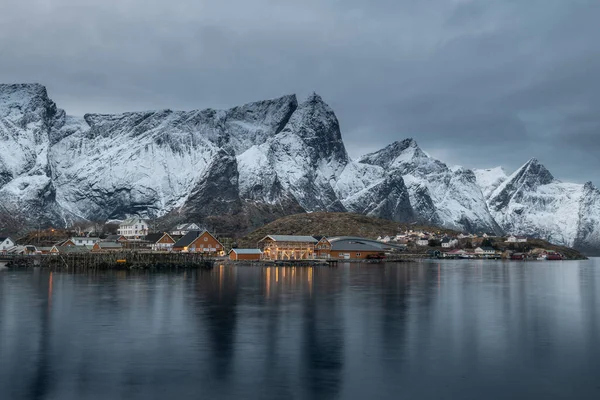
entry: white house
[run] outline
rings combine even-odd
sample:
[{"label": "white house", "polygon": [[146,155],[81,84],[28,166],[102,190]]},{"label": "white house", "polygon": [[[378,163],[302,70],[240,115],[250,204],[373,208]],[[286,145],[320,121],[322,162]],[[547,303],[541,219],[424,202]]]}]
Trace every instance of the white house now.
[{"label": "white house", "polygon": [[191,231],[200,231],[204,229],[202,228],[195,223],[184,223],[186,224],[181,224],[175,227],[170,233],[171,235],[176,236],[184,236],[190,232]]},{"label": "white house", "polygon": [[527,242],[527,238],[522,236],[516,236],[512,235],[508,237],[506,241],[508,243],[525,243]]},{"label": "white house", "polygon": [[443,248],[453,248],[457,246],[459,242],[458,241],[457,239],[451,238],[444,238],[443,240],[442,238],[441,244]]},{"label": "white house", "polygon": [[148,234],[148,223],[140,218],[136,217],[127,219],[119,224],[118,234],[123,236],[129,239],[140,239]]},{"label": "white house", "polygon": [[474,250],[475,254],[484,255],[494,255],[496,254],[496,250],[494,248],[488,247],[479,247]]},{"label": "white house", "polygon": [[467,251],[466,251],[462,249],[456,249],[443,253],[444,258],[445,257],[458,257],[467,254]]},{"label": "white house", "polygon": [[13,248],[15,245],[14,241],[9,237],[0,237],[0,252],[4,253],[9,249]]},{"label": "white house", "polygon": [[87,246],[91,247],[95,244],[101,240],[97,237],[72,237],[71,240],[75,245],[76,246]]},{"label": "white house", "polygon": [[423,238],[420,239],[416,241],[416,243],[417,246],[428,246],[429,244],[429,239]]}]

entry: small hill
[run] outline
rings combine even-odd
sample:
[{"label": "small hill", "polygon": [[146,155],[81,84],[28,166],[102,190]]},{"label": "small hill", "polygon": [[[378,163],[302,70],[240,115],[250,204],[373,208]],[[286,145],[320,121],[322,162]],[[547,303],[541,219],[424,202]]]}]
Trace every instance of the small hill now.
[{"label": "small hill", "polygon": [[504,239],[499,241],[495,240],[493,242],[493,246],[497,249],[502,251],[509,250],[520,252],[527,252],[532,251],[535,253],[536,249],[545,250],[561,253],[569,260],[584,260],[588,258],[576,250],[565,246],[555,245],[541,239],[530,238],[526,243],[506,243]]},{"label": "small hill", "polygon": [[402,223],[351,213],[315,212],[291,215],[276,220],[252,232],[238,241],[238,247],[255,247],[258,241],[269,234],[297,235],[344,236],[355,236],[374,239],[380,236],[394,235],[407,229],[421,230],[452,234],[457,234],[458,232],[442,228],[422,225]]},{"label": "small hill", "polygon": [[[237,241],[238,248],[254,248],[259,240],[270,234],[324,236],[330,237],[335,236],[355,236],[374,239],[380,236],[392,235],[409,230],[432,232],[454,236],[460,232],[434,226],[401,223],[352,213],[316,212],[297,214],[283,217],[265,225]],[[527,243],[510,244],[505,242],[506,238],[489,238],[494,248],[501,251],[510,250],[520,252],[527,252],[537,249],[543,249],[560,252],[569,259],[587,259],[582,254],[575,250],[567,247],[554,245],[541,239],[529,239]],[[483,238],[476,239],[462,239],[460,247],[466,247],[466,242],[470,242],[470,248],[482,245]],[[431,247],[419,247],[412,245],[411,252],[426,252]]]}]

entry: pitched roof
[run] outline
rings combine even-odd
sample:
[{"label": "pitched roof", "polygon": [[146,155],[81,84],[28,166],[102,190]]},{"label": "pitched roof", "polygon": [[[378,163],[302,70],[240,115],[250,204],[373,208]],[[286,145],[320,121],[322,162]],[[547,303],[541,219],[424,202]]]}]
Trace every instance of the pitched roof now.
[{"label": "pitched roof", "polygon": [[264,238],[260,241],[267,239],[265,238],[270,238],[275,241],[299,242],[305,242],[316,243],[318,242],[315,238],[311,236],[291,235],[269,235]]},{"label": "pitched roof", "polygon": [[230,252],[234,252],[238,254],[262,254],[262,251],[259,249],[241,249],[235,248],[230,251]]},{"label": "pitched roof", "polygon": [[219,241],[209,232],[205,230],[201,231],[190,231],[180,239],[174,244],[174,247],[179,248],[188,246],[193,242],[199,237],[201,236],[205,233],[207,233],[211,236],[216,240]]},{"label": "pitched roof", "polygon": [[120,225],[132,225],[144,223],[146,221],[141,218],[137,217],[132,217],[134,218],[129,218],[121,222]]},{"label": "pitched roof", "polygon": [[114,235],[109,235],[103,240],[108,241],[114,241],[118,240],[122,237],[125,237],[122,235],[116,234]]},{"label": "pitched roof", "polygon": [[69,238],[67,239],[65,239],[56,243],[55,246],[64,246],[66,242],[71,242],[73,241]]},{"label": "pitched roof", "polygon": [[195,223],[185,223],[183,224],[177,225],[174,230],[178,231],[187,230],[187,231],[192,230],[199,230],[200,228],[200,226]]},{"label": "pitched roof", "polygon": [[149,242],[154,243],[158,242],[165,234],[166,233],[152,233],[147,235],[146,235],[144,239],[145,240]]}]

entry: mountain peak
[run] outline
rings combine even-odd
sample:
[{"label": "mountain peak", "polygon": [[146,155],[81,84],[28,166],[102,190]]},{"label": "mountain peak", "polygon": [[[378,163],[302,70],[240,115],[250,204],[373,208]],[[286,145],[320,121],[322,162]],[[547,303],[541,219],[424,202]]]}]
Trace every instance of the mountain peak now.
[{"label": "mountain peak", "polygon": [[42,93],[46,93],[46,88],[44,85],[37,83],[29,83],[7,84],[0,84],[0,93],[11,92],[21,92]]},{"label": "mountain peak", "polygon": [[401,163],[410,162],[416,159],[430,158],[420,148],[415,140],[411,138],[408,138],[401,141],[397,141],[376,152],[365,155],[359,158],[358,162],[366,164],[377,165],[384,168],[397,168]]},{"label": "mountain peak", "polygon": [[312,92],[311,92],[307,98],[306,102],[324,102],[321,96],[314,91]]},{"label": "mountain peak", "polygon": [[556,180],[546,167],[539,162],[536,158],[532,158],[526,163],[510,177],[510,179],[515,178],[524,182],[535,186],[540,185],[548,184]]},{"label": "mountain peak", "polygon": [[490,198],[490,203],[493,204],[494,209],[499,210],[508,205],[513,197],[517,195],[522,195],[525,193],[534,191],[540,186],[547,185],[555,182],[555,178],[536,158],[532,158],[510,176],[501,184],[495,189]]},{"label": "mountain peak", "polygon": [[407,138],[401,141],[396,141],[389,145],[389,147],[393,148],[398,151],[403,151],[409,148],[419,148],[418,144],[417,143],[413,138]]},{"label": "mountain peak", "polygon": [[[18,110],[10,110],[15,107],[22,108],[23,106],[27,106],[27,108],[35,108],[45,103],[50,103],[46,89],[43,85],[35,83],[30,84],[0,84],[0,117],[6,117]],[[23,112],[20,109],[19,113]]]}]

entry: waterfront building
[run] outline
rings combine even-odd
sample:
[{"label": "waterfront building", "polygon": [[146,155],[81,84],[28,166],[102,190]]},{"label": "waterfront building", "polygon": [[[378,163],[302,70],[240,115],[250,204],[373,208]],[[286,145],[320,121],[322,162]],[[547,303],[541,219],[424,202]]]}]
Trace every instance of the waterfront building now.
[{"label": "waterfront building", "polygon": [[0,237],[0,253],[6,253],[7,251],[15,246],[15,242],[9,237]]},{"label": "waterfront building", "polygon": [[202,253],[213,256],[220,256],[225,255],[224,248],[220,241],[206,230],[202,231],[190,231],[173,245],[173,251],[193,253]]},{"label": "waterfront building", "polygon": [[301,260],[314,259],[315,246],[318,242],[313,236],[287,235],[269,235],[258,241],[258,248],[263,251],[264,258],[270,260]]},{"label": "waterfront building", "polygon": [[93,253],[94,252],[111,252],[122,251],[123,247],[121,243],[111,242],[97,242],[92,248]]},{"label": "waterfront building", "polygon": [[146,236],[144,240],[148,243],[153,251],[170,251],[173,247],[176,242],[171,235],[165,232],[163,233],[153,233]]},{"label": "waterfront building", "polygon": [[76,246],[92,246],[101,240],[97,237],[73,237],[69,240]]},{"label": "waterfront building", "polygon": [[259,261],[262,257],[262,251],[259,249],[239,249],[235,248],[229,251],[229,256],[230,260],[239,261],[243,260],[246,261]]},{"label": "waterfront building", "polygon": [[321,237],[319,238],[315,237],[315,239],[319,239],[318,243],[315,246],[315,254],[316,258],[326,259],[331,257],[331,249],[332,245],[330,241],[325,237]]},{"label": "waterfront building", "polygon": [[475,254],[480,255],[494,255],[496,254],[496,250],[494,248],[490,247],[479,247],[474,250],[474,252]]},{"label": "waterfront building", "polygon": [[148,223],[144,220],[140,218],[136,217],[127,219],[120,224],[118,230],[118,234],[123,236],[131,240],[138,240],[142,238],[148,234],[149,228]]},{"label": "waterfront building", "polygon": [[119,234],[115,234],[113,235],[109,235],[102,241],[109,242],[116,242],[123,243],[127,242],[127,238],[124,236]]}]

